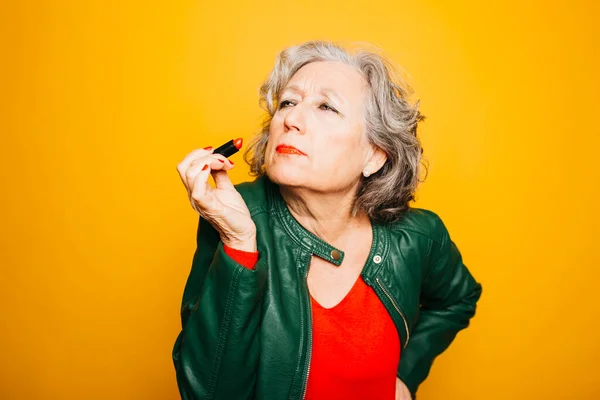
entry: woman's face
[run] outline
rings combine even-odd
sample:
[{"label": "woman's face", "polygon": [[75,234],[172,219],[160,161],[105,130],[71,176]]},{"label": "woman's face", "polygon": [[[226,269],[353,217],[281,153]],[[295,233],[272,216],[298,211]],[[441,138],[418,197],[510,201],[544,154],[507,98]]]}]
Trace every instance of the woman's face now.
[{"label": "woman's face", "polygon": [[350,188],[357,184],[372,152],[372,147],[368,145],[364,131],[365,104],[367,92],[366,81],[354,68],[338,62],[315,62],[306,65],[297,71],[280,95],[279,106],[271,121],[265,160],[266,173],[272,181],[284,186],[303,188],[321,192],[333,192]]}]

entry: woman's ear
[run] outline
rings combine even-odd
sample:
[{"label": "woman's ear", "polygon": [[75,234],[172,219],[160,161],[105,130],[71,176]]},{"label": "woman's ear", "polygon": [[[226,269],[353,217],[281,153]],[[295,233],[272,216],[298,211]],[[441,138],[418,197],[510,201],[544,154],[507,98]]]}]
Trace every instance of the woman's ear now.
[{"label": "woman's ear", "polygon": [[387,160],[387,154],[381,149],[377,147],[373,146],[370,157],[369,157],[365,166],[363,170],[363,176],[367,177],[379,171],[383,166]]}]

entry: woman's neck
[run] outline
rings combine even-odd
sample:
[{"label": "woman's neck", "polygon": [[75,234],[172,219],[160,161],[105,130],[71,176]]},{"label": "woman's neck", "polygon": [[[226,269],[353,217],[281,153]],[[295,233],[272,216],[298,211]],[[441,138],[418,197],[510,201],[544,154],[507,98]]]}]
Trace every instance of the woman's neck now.
[{"label": "woman's neck", "polygon": [[305,189],[292,188],[280,186],[280,192],[294,218],[305,228],[332,245],[343,249],[349,237],[360,229],[370,225],[369,217],[361,210],[354,216],[353,211],[356,192],[356,188],[344,192],[328,193],[315,192]]}]

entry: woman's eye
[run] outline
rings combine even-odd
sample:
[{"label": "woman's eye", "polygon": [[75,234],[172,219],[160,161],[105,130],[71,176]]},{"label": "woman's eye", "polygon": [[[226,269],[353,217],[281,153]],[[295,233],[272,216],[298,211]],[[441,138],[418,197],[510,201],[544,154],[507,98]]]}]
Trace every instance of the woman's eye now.
[{"label": "woman's eye", "polygon": [[326,105],[325,103],[321,105],[320,108],[326,111],[330,111],[337,112],[337,110],[336,110],[327,104]]},{"label": "woman's eye", "polygon": [[293,104],[292,102],[288,100],[285,100],[281,102],[279,106],[280,110],[282,108],[284,108],[290,105],[294,105]]}]

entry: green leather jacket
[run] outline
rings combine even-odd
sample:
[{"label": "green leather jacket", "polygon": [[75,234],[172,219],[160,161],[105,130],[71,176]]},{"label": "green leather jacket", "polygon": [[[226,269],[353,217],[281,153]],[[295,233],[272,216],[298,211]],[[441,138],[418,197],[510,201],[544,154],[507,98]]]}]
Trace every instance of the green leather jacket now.
[{"label": "green leather jacket", "polygon": [[[263,400],[303,399],[308,378],[311,353],[311,309],[306,280],[311,253],[339,265],[343,260],[343,256],[336,261],[330,256],[334,248],[301,226],[291,215],[276,186],[263,176],[254,181],[235,185],[247,204],[257,228],[258,261],[254,270],[247,269],[234,261],[225,253],[218,234],[206,220],[200,219],[192,268],[184,291],[181,311],[182,329],[176,340],[172,354],[180,393],[183,399]],[[372,224],[373,240],[369,256],[362,272],[363,280],[372,287],[390,314],[398,330],[402,349],[397,375],[407,386],[415,398],[418,386],[427,377],[434,358],[447,348],[460,330],[466,328],[474,314],[482,289],[464,265],[460,254],[439,217],[428,210],[411,208],[398,223],[386,224]]]}]

